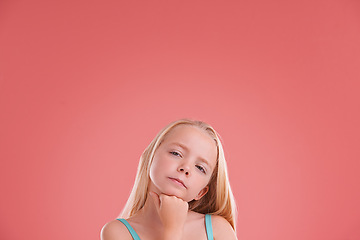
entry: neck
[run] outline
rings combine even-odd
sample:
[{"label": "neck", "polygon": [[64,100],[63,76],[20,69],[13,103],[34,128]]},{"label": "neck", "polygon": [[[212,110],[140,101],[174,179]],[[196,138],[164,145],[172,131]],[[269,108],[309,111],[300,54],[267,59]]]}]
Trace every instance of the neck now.
[{"label": "neck", "polygon": [[[158,229],[163,226],[160,218],[153,200],[151,196],[148,193],[144,206],[131,218],[135,219],[139,219],[142,223],[146,223]],[[152,191],[157,193],[158,194],[161,192],[156,190],[158,189],[154,189],[150,186],[149,188],[149,192]]]}]

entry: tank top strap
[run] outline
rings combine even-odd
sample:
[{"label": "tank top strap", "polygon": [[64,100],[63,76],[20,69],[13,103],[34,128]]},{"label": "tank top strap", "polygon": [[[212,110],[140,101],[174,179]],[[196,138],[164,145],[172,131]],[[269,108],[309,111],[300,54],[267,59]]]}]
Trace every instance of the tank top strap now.
[{"label": "tank top strap", "polygon": [[121,221],[126,227],[130,233],[133,239],[136,240],[140,240],[140,238],[133,228],[131,226],[125,219],[119,218],[117,219],[115,219]]},{"label": "tank top strap", "polygon": [[205,217],[205,223],[207,236],[208,240],[213,240],[213,233],[211,220],[211,216],[210,214],[206,214]]},{"label": "tank top strap", "polygon": [[[206,214],[205,217],[205,225],[206,229],[207,237],[208,240],[213,240],[213,233],[211,220],[211,216],[210,214]],[[117,220],[121,221],[126,227],[134,240],[140,240],[140,238],[133,228],[131,226],[125,219],[119,218]]]}]

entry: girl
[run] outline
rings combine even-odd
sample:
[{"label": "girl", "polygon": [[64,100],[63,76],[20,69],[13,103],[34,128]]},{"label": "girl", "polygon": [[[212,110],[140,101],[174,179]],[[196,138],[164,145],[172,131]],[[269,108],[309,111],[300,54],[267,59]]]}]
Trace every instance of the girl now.
[{"label": "girl", "polygon": [[174,122],[162,129],[145,150],[141,156],[135,181],[131,194],[119,218],[106,224],[101,231],[101,240],[156,240],[165,240],[169,239],[176,240],[186,239],[207,240],[236,239],[235,229],[236,207],[233,195],[229,183],[223,149],[218,135],[214,129],[205,122],[183,119]]}]

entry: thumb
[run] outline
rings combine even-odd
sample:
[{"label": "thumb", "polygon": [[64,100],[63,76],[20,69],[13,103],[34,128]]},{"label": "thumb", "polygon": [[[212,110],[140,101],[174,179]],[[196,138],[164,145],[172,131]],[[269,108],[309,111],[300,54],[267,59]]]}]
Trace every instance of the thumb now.
[{"label": "thumb", "polygon": [[153,192],[149,192],[149,194],[151,197],[152,198],[157,210],[159,211],[160,207],[160,202],[159,195],[157,193]]}]

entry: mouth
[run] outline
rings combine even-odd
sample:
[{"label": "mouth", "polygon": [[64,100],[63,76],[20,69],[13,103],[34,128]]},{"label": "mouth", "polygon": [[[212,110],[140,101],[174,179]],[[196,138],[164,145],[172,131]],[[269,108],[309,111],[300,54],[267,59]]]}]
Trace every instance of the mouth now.
[{"label": "mouth", "polygon": [[183,187],[187,189],[187,188],[183,181],[177,178],[168,177],[170,178],[168,179],[170,179],[178,184],[183,186]]}]

